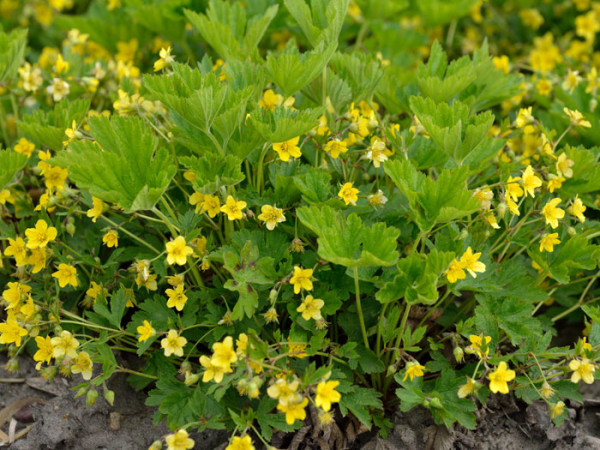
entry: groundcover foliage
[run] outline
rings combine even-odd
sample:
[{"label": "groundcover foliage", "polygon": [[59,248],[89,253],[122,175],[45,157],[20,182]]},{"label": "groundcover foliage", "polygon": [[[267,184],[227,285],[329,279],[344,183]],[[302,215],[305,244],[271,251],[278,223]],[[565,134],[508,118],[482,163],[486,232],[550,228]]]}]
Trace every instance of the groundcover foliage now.
[{"label": "groundcover foliage", "polygon": [[[440,425],[476,427],[475,412],[492,395],[513,394],[526,402],[544,400],[556,425],[566,418],[565,401],[580,399],[577,383],[593,383],[600,349],[599,225],[600,177],[597,96],[600,53],[594,52],[595,35],[600,29],[600,3],[581,0],[545,2],[537,9],[503,1],[488,2],[303,0],[45,1],[1,0],[0,13],[0,127],[4,150],[0,150],[0,278],[3,307],[0,342],[11,357],[30,353],[43,377],[80,376],[78,391],[91,405],[100,394],[111,404],[115,397],[105,383],[115,373],[126,372],[133,387],[148,390],[147,404],[157,406],[156,421],[166,420],[174,432],[165,438],[168,449],[192,448],[188,429],[231,429],[230,450],[249,449],[270,441],[274,431],[294,432],[312,415],[314,426],[335,427],[340,417],[349,417],[385,435],[391,425],[386,412],[423,405]],[[580,330],[579,338],[558,339],[567,323]]]}]

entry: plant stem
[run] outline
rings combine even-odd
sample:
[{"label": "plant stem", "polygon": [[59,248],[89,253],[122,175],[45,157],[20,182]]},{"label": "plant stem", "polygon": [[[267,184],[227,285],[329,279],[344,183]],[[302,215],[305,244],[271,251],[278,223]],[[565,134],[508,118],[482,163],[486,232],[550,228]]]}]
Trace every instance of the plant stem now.
[{"label": "plant stem", "polygon": [[362,334],[365,347],[369,349],[368,337],[365,325],[363,312],[362,309],[360,297],[360,293],[357,267],[353,267],[354,280],[355,284],[355,288],[356,302],[359,319]]}]

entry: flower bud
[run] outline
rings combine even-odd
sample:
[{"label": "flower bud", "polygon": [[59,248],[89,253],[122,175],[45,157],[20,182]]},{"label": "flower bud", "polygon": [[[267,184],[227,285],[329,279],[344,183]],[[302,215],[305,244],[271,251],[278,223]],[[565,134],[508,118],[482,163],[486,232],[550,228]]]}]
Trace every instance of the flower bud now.
[{"label": "flower bud", "polygon": [[197,383],[200,378],[200,374],[191,374],[191,372],[186,372],[184,381],[185,385],[190,386]]},{"label": "flower bud", "polygon": [[105,399],[110,406],[112,406],[114,405],[115,393],[114,391],[108,389],[104,389],[103,391],[103,395]]},{"label": "flower bud", "polygon": [[567,233],[572,237],[576,235],[577,233],[574,227],[569,226],[567,229]]},{"label": "flower bud", "polygon": [[98,393],[97,390],[93,389],[87,392],[86,399],[86,407],[90,407],[94,405],[98,397]]},{"label": "flower bud", "polygon": [[496,208],[496,211],[499,217],[503,217],[505,215],[507,207],[506,203],[502,202],[498,204]]},{"label": "flower bud", "polygon": [[598,104],[598,102],[596,98],[592,98],[589,103],[589,106],[590,112],[594,112]]},{"label": "flower bud", "polygon": [[74,236],[75,232],[76,232],[76,228],[74,224],[74,221],[72,217],[69,217],[67,221],[66,227],[65,227],[67,232],[71,237]]},{"label": "flower bud", "polygon": [[457,346],[453,349],[453,353],[454,357],[458,363],[462,363],[464,359],[464,353],[463,349],[459,346]]},{"label": "flower bud", "polygon": [[469,234],[467,229],[465,228],[463,229],[462,229],[460,233],[458,238],[461,240],[466,240],[468,238]]},{"label": "flower bud", "polygon": [[430,399],[430,407],[435,408],[442,409],[443,407],[443,406],[440,399],[437,397],[433,397],[435,398]]}]

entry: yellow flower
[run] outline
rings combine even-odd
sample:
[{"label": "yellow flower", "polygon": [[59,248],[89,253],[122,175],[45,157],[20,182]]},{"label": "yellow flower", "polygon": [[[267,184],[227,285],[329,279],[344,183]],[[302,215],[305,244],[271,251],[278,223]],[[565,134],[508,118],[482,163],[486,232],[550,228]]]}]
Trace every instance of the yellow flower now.
[{"label": "yellow flower", "polygon": [[173,289],[168,289],[165,291],[168,297],[167,306],[171,308],[174,307],[179,311],[182,311],[187,301],[187,297],[184,293],[184,285],[180,285]]},{"label": "yellow flower", "polygon": [[237,361],[237,357],[236,353],[233,348],[233,339],[231,336],[227,336],[222,342],[218,342],[213,344],[213,354],[211,358],[211,364],[218,367],[222,368],[229,372],[231,369],[230,365]]},{"label": "yellow flower", "polygon": [[518,181],[522,179],[519,177],[514,177],[510,176],[507,182],[506,189],[506,193],[512,200],[516,202],[524,193],[520,185],[516,183]]},{"label": "yellow flower", "polygon": [[509,209],[511,213],[512,213],[518,216],[520,215],[520,211],[519,211],[517,203],[513,201],[509,193],[507,191],[505,194],[505,202]]},{"label": "yellow flower", "polygon": [[8,289],[3,291],[2,296],[6,302],[10,304],[5,309],[12,309],[17,307],[21,301],[22,298],[27,295],[31,291],[31,287],[23,283],[15,282],[8,282]]},{"label": "yellow flower", "polygon": [[567,75],[561,86],[563,90],[568,91],[572,95],[573,90],[577,87],[581,79],[577,71],[573,71],[569,67]]},{"label": "yellow flower", "polygon": [[242,211],[247,205],[247,203],[243,201],[237,201],[233,196],[229,195],[227,198],[226,202],[220,209],[221,212],[225,213],[230,221],[236,220],[240,220],[244,217]]},{"label": "yellow flower", "polygon": [[277,323],[278,321],[278,316],[277,312],[275,308],[271,307],[262,315],[265,319],[266,323]]},{"label": "yellow flower", "polygon": [[547,185],[548,190],[551,194],[552,193],[556,190],[561,188],[562,187],[562,183],[566,180],[564,177],[555,175],[554,174],[550,174],[548,178]]},{"label": "yellow flower", "polygon": [[497,70],[500,70],[506,74],[508,74],[510,70],[510,64],[508,56],[504,55],[500,56],[491,58],[494,65]]},{"label": "yellow flower", "polygon": [[425,366],[421,365],[417,362],[411,361],[406,364],[406,371],[402,381],[404,382],[408,377],[413,382],[415,376],[418,377],[423,377],[424,373]]},{"label": "yellow flower", "polygon": [[281,404],[280,402],[277,406],[277,409],[282,412],[286,414],[286,424],[291,425],[296,421],[294,420],[299,420],[303,421],[306,417],[306,413],[305,408],[308,403],[308,398],[304,398],[304,399],[298,402],[294,403]]},{"label": "yellow flower", "polygon": [[462,268],[468,271],[472,277],[476,278],[476,272],[482,273],[485,272],[486,267],[484,263],[477,260],[481,257],[481,252],[473,253],[471,247],[469,246],[464,253],[460,259],[460,261]]},{"label": "yellow flower", "polygon": [[558,239],[558,233],[552,233],[550,234],[545,234],[542,238],[540,242],[539,251],[541,252],[545,251],[549,252],[553,252],[554,246],[562,242]]},{"label": "yellow flower", "polygon": [[294,293],[297,294],[303,289],[309,291],[313,289],[312,277],[313,273],[313,269],[303,269],[299,266],[295,266],[293,274],[289,281],[294,287]]},{"label": "yellow flower", "polygon": [[457,394],[459,398],[465,398],[471,394],[475,389],[476,387],[476,381],[469,377],[467,377],[467,382],[463,385],[460,386],[458,391]]},{"label": "yellow flower", "polygon": [[531,8],[526,9],[519,10],[519,16],[524,25],[530,27],[534,30],[536,30],[542,25],[544,21],[543,17],[537,9]]},{"label": "yellow flower", "polygon": [[279,106],[283,103],[283,96],[279,94],[276,94],[270,89],[264,91],[262,98],[258,101],[259,106],[263,108],[268,110],[272,110]]},{"label": "yellow flower", "polygon": [[300,137],[298,136],[289,140],[282,142],[272,144],[273,149],[278,154],[280,159],[285,162],[289,161],[290,157],[295,158],[299,158],[302,154],[297,144],[298,144]]},{"label": "yellow flower", "polygon": [[96,222],[97,218],[102,214],[104,207],[104,202],[100,199],[96,197],[92,197],[93,205],[93,207],[87,211],[86,216],[92,218],[92,222]]},{"label": "yellow flower", "polygon": [[160,71],[171,64],[175,59],[173,55],[171,55],[171,47],[169,46],[166,48],[161,48],[159,54],[160,58],[154,62],[154,72]]},{"label": "yellow flower", "polygon": [[53,78],[52,82],[49,85],[46,90],[49,95],[51,95],[54,101],[58,102],[68,95],[70,91],[70,87],[67,82],[59,78]]},{"label": "yellow flower", "polygon": [[30,228],[26,229],[25,233],[28,239],[27,248],[32,249],[41,248],[46,247],[47,244],[55,239],[57,235],[57,230],[53,227],[49,227],[47,223],[43,220],[38,220],[34,228]]},{"label": "yellow flower", "polygon": [[527,108],[521,108],[518,113],[517,117],[515,121],[515,126],[519,128],[523,128],[527,125],[532,124],[535,120],[532,114],[532,106]]},{"label": "yellow flower", "polygon": [[577,195],[572,204],[567,208],[567,212],[572,215],[576,217],[581,223],[585,223],[585,217],[583,213],[586,211],[586,207]]},{"label": "yellow flower", "polygon": [[35,144],[29,141],[25,138],[20,138],[19,142],[14,146],[14,151],[18,153],[26,155],[28,157],[30,157],[35,149]]},{"label": "yellow flower", "polygon": [[592,10],[586,14],[575,17],[575,24],[576,34],[584,38],[588,41],[593,41],[596,33],[600,30],[600,23],[596,15],[596,11]]},{"label": "yellow flower", "polygon": [[184,450],[193,449],[195,444],[193,440],[189,436],[187,432],[183,429],[179,429],[178,431],[173,434],[166,436],[165,441],[167,444],[167,450]]},{"label": "yellow flower", "polygon": [[529,194],[533,199],[535,196],[535,189],[540,187],[543,181],[534,174],[532,166],[528,165],[526,169],[524,170],[522,175],[521,180],[525,193],[525,195]]},{"label": "yellow flower", "polygon": [[27,253],[26,248],[25,242],[20,236],[15,239],[9,238],[8,240],[9,244],[4,251],[5,256],[10,256],[14,257],[17,266],[22,266],[26,264]]},{"label": "yellow flower", "polygon": [[84,380],[90,380],[92,375],[93,368],[93,364],[90,357],[88,353],[83,351],[76,356],[71,367],[71,372],[75,374],[80,373]]},{"label": "yellow flower", "polygon": [[251,436],[245,435],[240,437],[238,436],[234,436],[225,450],[256,450],[252,443]]},{"label": "yellow flower", "polygon": [[219,198],[215,196],[209,195],[205,195],[202,204],[202,212],[207,212],[210,218],[214,218],[221,210],[221,206]]},{"label": "yellow flower", "polygon": [[136,332],[141,335],[138,339],[138,342],[143,342],[147,340],[151,337],[155,335],[156,333],[155,329],[153,328],[151,324],[148,320],[144,320],[142,325],[137,327]]},{"label": "yellow flower", "polygon": [[555,391],[546,380],[544,382],[540,389],[540,393],[543,397],[547,399],[553,396],[555,392]]},{"label": "yellow flower", "polygon": [[347,152],[348,150],[347,143],[336,138],[328,141],[324,148],[324,151],[330,154],[332,158],[337,159],[339,155]]},{"label": "yellow flower", "polygon": [[94,281],[92,281],[90,285],[90,287],[85,293],[95,301],[99,295],[105,291],[107,290],[103,289],[102,284],[99,284]]},{"label": "yellow flower", "polygon": [[203,376],[202,381],[206,383],[213,380],[217,383],[221,382],[225,373],[231,372],[231,369],[227,370],[222,367],[214,365],[209,357],[203,355],[200,358],[200,363],[205,370]]},{"label": "yellow flower", "polygon": [[179,336],[178,332],[172,329],[168,332],[167,336],[161,340],[161,347],[163,348],[165,356],[168,357],[173,354],[177,356],[183,356],[183,347],[187,344],[187,339],[183,337]]},{"label": "yellow flower", "polygon": [[113,230],[111,230],[104,234],[102,240],[105,245],[109,248],[116,247],[118,247],[118,239],[119,237],[117,232]]},{"label": "yellow flower", "polygon": [[367,200],[370,205],[376,208],[378,206],[383,205],[388,202],[388,198],[386,197],[381,189],[380,189],[374,194],[372,194],[367,197]]},{"label": "yellow flower", "polygon": [[33,359],[38,362],[35,369],[39,370],[43,362],[46,362],[46,364],[49,364],[53,356],[54,348],[51,338],[48,336],[44,337],[36,336],[35,339],[38,349],[36,353],[34,354]]},{"label": "yellow flower", "polygon": [[62,263],[58,265],[58,270],[52,274],[52,277],[57,278],[60,287],[63,288],[69,285],[76,287],[78,286],[77,272],[74,266]]},{"label": "yellow flower", "polygon": [[283,213],[283,210],[275,206],[267,205],[263,205],[261,208],[261,213],[258,217],[258,219],[266,223],[267,229],[271,231],[275,228],[277,224],[285,221],[286,219]]},{"label": "yellow flower", "polygon": [[328,381],[326,382],[321,382],[318,384],[316,389],[315,404],[317,407],[321,407],[325,411],[329,411],[331,408],[331,404],[339,402],[341,398],[341,394],[334,389],[340,384],[339,381]]},{"label": "yellow flower", "polygon": [[298,389],[299,385],[299,381],[295,379],[289,383],[286,379],[279,378],[272,385],[267,388],[267,393],[270,398],[277,399],[280,404],[285,404],[294,402],[296,398],[296,393]]},{"label": "yellow flower", "polygon": [[592,384],[594,380],[595,365],[587,358],[583,358],[582,360],[572,360],[569,364],[569,368],[574,372],[571,376],[571,382],[575,383],[579,383],[580,380],[582,380],[587,384]]},{"label": "yellow flower", "polygon": [[559,416],[562,415],[564,410],[565,404],[563,401],[559,401],[556,403],[551,403],[550,406],[550,411],[551,419],[554,419]]},{"label": "yellow flower", "polygon": [[27,335],[27,330],[20,327],[15,318],[10,316],[5,323],[0,323],[0,344],[7,344],[14,343],[18,348],[21,344],[22,337]]},{"label": "yellow flower", "polygon": [[482,187],[484,188],[479,188],[474,191],[473,195],[479,202],[483,210],[489,210],[491,206],[491,201],[494,195],[492,191],[487,187]]},{"label": "yellow flower", "polygon": [[550,224],[553,229],[558,227],[558,219],[562,219],[565,215],[565,211],[557,207],[558,204],[562,202],[560,198],[554,198],[545,205],[542,210],[542,214],[544,215],[546,224]]},{"label": "yellow flower", "polygon": [[2,189],[1,191],[0,189],[0,204],[5,206],[7,202],[10,203],[14,204],[15,203],[15,199],[10,190],[6,189]]},{"label": "yellow flower", "polygon": [[203,202],[204,202],[206,195],[202,193],[196,192],[194,192],[189,198],[189,203],[194,206],[195,204],[195,213],[197,213],[201,211]]},{"label": "yellow flower", "polygon": [[370,144],[367,150],[366,158],[372,161],[375,168],[379,168],[382,163],[388,160],[388,157],[393,153],[386,148],[385,142],[378,137],[374,136],[371,139]]},{"label": "yellow flower", "polygon": [[489,387],[491,392],[496,393],[508,394],[509,390],[508,386],[508,382],[512,381],[516,375],[515,371],[508,369],[506,362],[502,361],[498,366],[496,370],[488,375],[488,379],[490,380]]},{"label": "yellow flower", "polygon": [[477,335],[470,335],[469,338],[471,344],[465,349],[467,353],[474,353],[480,358],[482,358],[482,351],[486,357],[489,353],[489,349],[488,345],[491,341],[491,336],[486,336],[482,337]]},{"label": "yellow flower", "polygon": [[359,191],[358,189],[354,188],[352,183],[345,183],[342,187],[338,193],[338,197],[339,197],[344,201],[346,205],[353,204],[351,205],[356,205],[356,201],[358,201],[358,197],[357,195]]},{"label": "yellow flower", "polygon": [[321,313],[321,309],[324,305],[324,301],[320,299],[315,299],[312,295],[308,295],[297,308],[297,312],[301,313],[304,320],[309,320],[311,319],[318,320],[322,318]]},{"label": "yellow flower", "polygon": [[187,257],[193,253],[193,249],[187,245],[185,239],[181,235],[166,244],[167,258],[167,263],[170,265],[176,264],[181,265],[185,265],[187,261]]},{"label": "yellow flower", "polygon": [[541,79],[536,85],[537,90],[540,95],[545,96],[549,95],[552,91],[552,85],[549,81],[545,79]]},{"label": "yellow flower", "polygon": [[580,126],[586,128],[590,128],[591,124],[589,121],[585,120],[582,113],[577,110],[571,110],[565,107],[564,106],[563,110],[570,120],[571,125],[576,126]]},{"label": "yellow flower", "polygon": [[454,259],[444,273],[450,283],[454,283],[458,281],[466,278],[466,274],[464,270],[463,264],[458,260]]},{"label": "yellow flower", "polygon": [[33,274],[39,273],[43,269],[45,268],[47,259],[47,254],[45,248],[38,248],[32,250],[30,255],[27,258],[26,263],[33,266],[32,271]]},{"label": "yellow flower", "polygon": [[562,176],[566,178],[569,178],[573,176],[573,170],[570,168],[574,165],[574,161],[568,159],[567,155],[563,152],[558,158],[556,162],[556,167],[558,175]]},{"label": "yellow flower", "polygon": [[498,224],[497,219],[493,214],[489,214],[485,216],[485,218],[486,220],[491,227],[495,229],[500,229],[500,227]]},{"label": "yellow flower", "polygon": [[53,357],[58,358],[64,356],[75,358],[77,355],[76,349],[78,348],[79,344],[78,340],[75,338],[73,336],[69,331],[63,330],[60,335],[51,339],[51,342],[53,346]]}]

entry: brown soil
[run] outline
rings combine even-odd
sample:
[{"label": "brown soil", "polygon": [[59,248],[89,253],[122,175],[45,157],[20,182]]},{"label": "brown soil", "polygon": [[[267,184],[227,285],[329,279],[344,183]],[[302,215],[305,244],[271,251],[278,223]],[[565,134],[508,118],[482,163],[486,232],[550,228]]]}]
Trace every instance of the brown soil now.
[{"label": "brown soil", "polygon": [[[558,449],[573,450],[600,449],[600,384],[583,387],[584,403],[568,403],[569,417],[563,426],[557,428],[552,425],[545,403],[537,403],[528,406],[517,402],[510,396],[495,396],[478,414],[479,428],[471,431],[458,426],[449,431],[444,427],[436,426],[425,409],[419,407],[408,413],[397,413],[394,417],[395,427],[386,440],[364,433],[351,444],[337,433],[321,430],[317,433],[304,429],[302,436],[282,438],[275,444],[285,448],[293,442],[295,449],[322,449],[339,450],[347,448],[367,450],[426,449],[438,450],[465,449],[515,450]],[[27,399],[44,403],[30,403],[14,415],[20,420],[13,423],[15,436],[30,426],[29,431],[6,448],[13,450],[60,450],[64,449],[91,450],[123,450],[146,449],[153,442],[169,432],[164,423],[156,426],[151,422],[155,410],[144,405],[146,394],[132,389],[120,374],[109,381],[109,388],[115,391],[115,403],[113,408],[100,395],[94,406],[86,409],[84,397],[76,399],[71,388],[81,380],[65,380],[59,377],[51,384],[39,377],[30,358],[20,358],[20,372],[10,374],[0,367],[0,430],[9,434],[9,420],[2,423],[2,410],[16,401]],[[199,450],[223,449],[226,445],[227,434],[215,431],[192,435]],[[6,358],[0,354],[0,366],[6,362]],[[342,435],[348,438],[348,430],[345,426]]]}]

